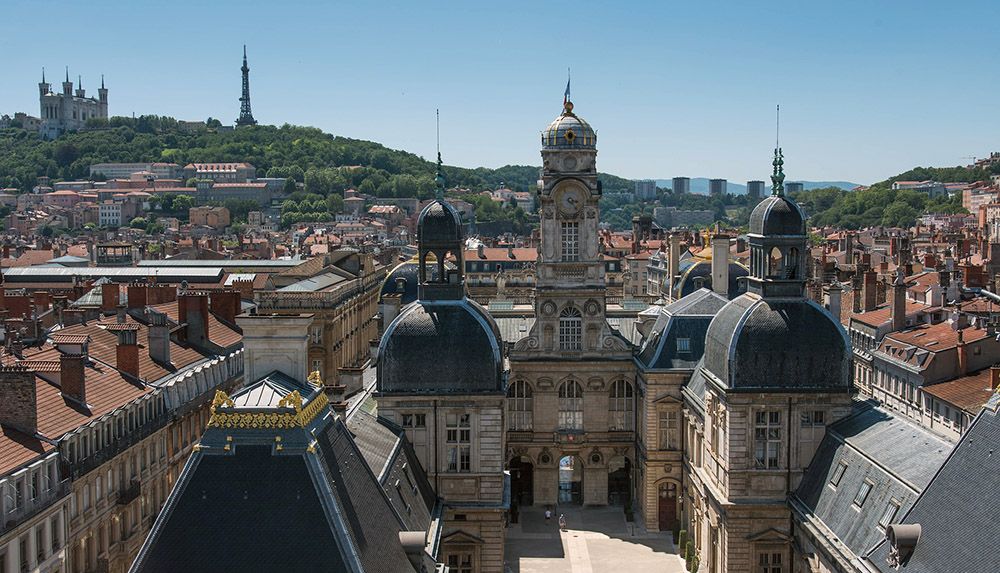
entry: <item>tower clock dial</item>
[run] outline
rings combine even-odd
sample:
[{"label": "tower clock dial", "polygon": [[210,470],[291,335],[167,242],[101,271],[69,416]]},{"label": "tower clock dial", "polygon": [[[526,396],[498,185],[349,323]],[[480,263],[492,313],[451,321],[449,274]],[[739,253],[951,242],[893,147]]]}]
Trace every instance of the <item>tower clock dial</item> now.
[{"label": "tower clock dial", "polygon": [[559,205],[561,213],[568,215],[576,215],[582,210],[584,201],[583,193],[578,188],[571,188],[562,192],[559,197]]}]

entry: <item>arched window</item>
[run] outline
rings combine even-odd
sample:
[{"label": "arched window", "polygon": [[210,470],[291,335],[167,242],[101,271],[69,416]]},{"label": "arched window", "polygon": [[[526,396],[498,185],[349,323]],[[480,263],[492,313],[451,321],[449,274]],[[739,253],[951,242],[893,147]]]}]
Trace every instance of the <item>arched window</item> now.
[{"label": "arched window", "polygon": [[560,385],[559,390],[559,429],[564,430],[583,430],[583,392],[581,386],[577,381],[567,381]]},{"label": "arched window", "polygon": [[783,255],[781,251],[778,247],[774,247],[770,250],[768,265],[768,272],[767,274],[769,278],[778,278],[782,276],[783,262]]},{"label": "arched window", "polygon": [[610,392],[609,406],[610,406],[609,429],[613,431],[632,431],[634,428],[634,420],[633,411],[634,405],[633,388],[626,380],[618,380],[612,384]]},{"label": "arched window", "polygon": [[559,321],[559,347],[563,350],[582,350],[582,316],[579,310],[573,307],[567,307],[561,311]]},{"label": "arched window", "polygon": [[518,380],[511,385],[508,391],[508,398],[507,402],[508,412],[508,428],[511,430],[517,430],[528,431],[532,430],[533,420],[533,392],[531,387],[526,381]]},{"label": "arched window", "polygon": [[793,247],[789,249],[788,258],[785,264],[785,278],[790,279],[797,279],[797,274],[798,266],[799,252],[797,248]]}]

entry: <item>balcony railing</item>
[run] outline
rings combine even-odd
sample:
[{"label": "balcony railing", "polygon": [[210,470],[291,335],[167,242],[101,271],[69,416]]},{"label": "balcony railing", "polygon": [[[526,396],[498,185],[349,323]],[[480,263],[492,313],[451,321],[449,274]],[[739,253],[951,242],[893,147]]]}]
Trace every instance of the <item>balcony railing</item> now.
[{"label": "balcony railing", "polygon": [[137,479],[132,479],[127,486],[121,489],[118,494],[117,501],[117,505],[127,505],[139,497],[141,493],[141,482]]},{"label": "balcony railing", "polygon": [[140,426],[127,431],[126,435],[117,438],[111,443],[84,459],[70,465],[69,470],[73,479],[77,479],[96,468],[111,460],[121,453],[130,448],[166,425],[170,421],[170,416],[164,413]]},{"label": "balcony railing", "polygon": [[51,508],[56,500],[60,499],[70,493],[71,483],[69,480],[63,480],[56,485],[53,491],[43,492],[35,502],[27,505],[22,509],[9,515],[0,530],[1,532],[10,530],[33,518],[42,511]]}]

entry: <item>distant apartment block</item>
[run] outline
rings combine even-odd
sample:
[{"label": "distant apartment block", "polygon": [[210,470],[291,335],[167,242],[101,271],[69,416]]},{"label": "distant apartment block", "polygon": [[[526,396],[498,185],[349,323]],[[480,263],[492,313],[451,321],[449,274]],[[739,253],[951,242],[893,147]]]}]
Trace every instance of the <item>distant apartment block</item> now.
[{"label": "distant apartment block", "polygon": [[764,196],[765,186],[765,182],[760,180],[752,180],[747,182],[747,194],[749,198],[754,199],[759,199]]},{"label": "distant apartment block", "polygon": [[715,215],[713,211],[709,210],[681,210],[674,207],[656,207],[654,210],[654,219],[659,226],[666,229],[679,228],[700,227],[712,224],[715,220]]},{"label": "distant apartment block", "polygon": [[947,196],[947,187],[942,183],[926,180],[924,181],[897,181],[892,184],[892,190],[904,190],[906,189],[919,191],[927,193],[930,197]]},{"label": "distant apartment block", "polygon": [[634,183],[634,193],[635,199],[642,201],[648,201],[656,198],[656,182],[653,180],[646,179],[648,180],[636,180]]},{"label": "distant apartment block", "polygon": [[243,162],[234,162],[232,163],[192,163],[183,167],[183,175],[184,179],[194,178],[213,181],[219,183],[244,183],[256,180],[256,170],[253,165]]},{"label": "distant apartment block", "polygon": [[686,177],[674,177],[672,180],[672,189],[673,193],[678,194],[690,193],[690,178]]},{"label": "distant apartment block", "polygon": [[804,189],[804,184],[801,182],[788,182],[784,184],[786,194],[787,193],[801,193]]},{"label": "distant apartment block", "polygon": [[714,196],[721,196],[727,193],[727,179],[709,179],[709,195]]},{"label": "distant apartment block", "polygon": [[142,173],[153,179],[177,179],[181,167],[175,163],[159,163],[101,163],[90,166],[90,177],[103,176],[106,180],[117,179],[131,179],[133,174]]},{"label": "distant apartment block", "polygon": [[189,220],[192,225],[208,226],[220,230],[230,225],[230,212],[226,207],[198,206],[189,209]]}]

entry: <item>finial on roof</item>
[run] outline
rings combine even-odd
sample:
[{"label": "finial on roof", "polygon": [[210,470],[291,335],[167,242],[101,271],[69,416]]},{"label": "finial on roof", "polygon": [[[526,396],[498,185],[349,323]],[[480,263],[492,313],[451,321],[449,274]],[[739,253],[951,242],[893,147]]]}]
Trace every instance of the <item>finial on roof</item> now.
[{"label": "finial on roof", "polygon": [[101,74],[101,89],[105,89],[104,76],[105,75]]},{"label": "finial on roof", "polygon": [[436,122],[437,144],[437,169],[435,178],[436,190],[436,199],[443,200],[444,195],[445,179],[442,170],[442,159],[440,149],[440,120],[439,109],[436,109]]},{"label": "finial on roof", "polygon": [[42,83],[46,83],[45,74],[45,69],[46,68],[42,67]]},{"label": "finial on roof", "polygon": [[244,43],[243,48],[243,53],[244,51],[243,57],[246,62],[247,57],[246,46]]},{"label": "finial on roof", "polygon": [[78,83],[78,88],[82,88],[82,75],[78,75],[78,80],[77,85]]},{"label": "finial on roof", "polygon": [[69,83],[68,82],[70,81],[68,73],[68,66],[66,66],[66,69],[65,82]]},{"label": "finial on roof", "polygon": [[779,138],[780,128],[780,104],[776,108],[776,145],[774,151],[774,158],[772,163],[773,167],[773,173],[771,177],[772,183],[772,195],[777,196],[784,196],[784,188],[783,184],[785,177],[783,170],[783,156]]}]

